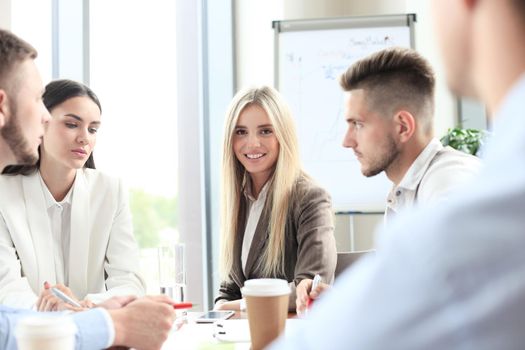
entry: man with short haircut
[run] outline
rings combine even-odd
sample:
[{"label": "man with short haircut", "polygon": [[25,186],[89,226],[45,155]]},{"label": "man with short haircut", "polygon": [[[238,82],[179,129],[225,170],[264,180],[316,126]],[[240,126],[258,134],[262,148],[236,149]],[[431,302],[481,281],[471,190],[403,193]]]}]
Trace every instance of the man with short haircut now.
[{"label": "man with short haircut", "polygon": [[[44,129],[43,124],[51,117],[42,102],[43,84],[34,61],[37,55],[36,50],[28,44],[8,31],[0,29],[0,173],[7,165],[18,164],[34,164],[38,158],[38,149]],[[131,297],[113,297],[98,307],[85,311],[75,313],[71,316],[77,327],[76,342],[77,349],[102,349],[116,344],[144,349],[159,349],[170,332],[174,317],[173,300],[163,296],[138,299]],[[18,320],[42,314],[26,310],[17,310],[0,305],[0,349],[17,349],[14,334]],[[4,274],[7,267],[0,265],[0,275]],[[49,318],[60,313],[48,313]]]},{"label": "man with short haircut", "polygon": [[441,145],[440,141],[434,137],[433,126],[435,80],[433,70],[427,61],[413,49],[393,48],[380,51],[356,62],[340,77],[340,84],[346,92],[345,106],[348,129],[343,143],[345,147],[352,148],[361,166],[362,174],[368,177],[384,172],[393,183],[393,187],[388,196],[385,214],[386,221],[402,210],[420,203],[424,204],[444,197],[475,174],[478,170],[480,163],[477,157]]},{"label": "man with short haircut", "polygon": [[7,31],[1,30],[0,35],[0,168],[0,173],[6,165],[15,164],[34,164],[38,158],[38,149],[44,129],[42,124],[51,118],[42,101],[42,95],[44,90],[42,80],[34,62],[38,52],[31,46]]},{"label": "man with short haircut", "polygon": [[[340,77],[340,84],[346,92],[345,101],[345,111],[348,129],[343,142],[344,147],[352,148],[361,166],[362,174],[368,177],[384,172],[394,184],[387,198],[384,222],[388,225],[396,214],[408,208],[412,208],[419,204],[427,205],[438,200],[443,200],[461,185],[476,174],[480,166],[480,161],[477,157],[456,150],[450,147],[443,147],[438,139],[434,138],[433,125],[435,80],[433,70],[427,61],[413,49],[391,48],[377,52],[358,61],[349,67]],[[296,310],[301,314],[307,305],[309,297],[317,298],[321,292],[330,286],[323,283],[311,294],[312,279],[303,279],[297,288]]]},{"label": "man with short haircut", "polygon": [[524,349],[525,342],[525,211],[525,0],[432,0],[432,10],[450,87],[458,95],[478,97],[487,105],[493,124],[493,133],[484,153],[484,166],[475,178],[449,197],[445,206],[438,203],[419,208],[407,215],[402,214],[387,228],[388,234],[379,235],[378,249],[374,257],[365,257],[340,277],[335,286],[317,302],[306,320],[270,348],[275,349],[365,349],[369,350],[384,349],[471,349],[482,350],[505,349]]}]

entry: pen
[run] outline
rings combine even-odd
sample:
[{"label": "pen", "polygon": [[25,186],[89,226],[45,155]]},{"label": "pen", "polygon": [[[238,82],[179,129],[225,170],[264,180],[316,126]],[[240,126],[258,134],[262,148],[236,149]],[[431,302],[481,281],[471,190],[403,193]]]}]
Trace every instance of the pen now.
[{"label": "pen", "polygon": [[72,299],[57,288],[54,287],[50,289],[54,295],[63,301],[69,304],[78,308],[82,308],[82,307],[79,303]]},{"label": "pen", "polygon": [[[311,291],[315,290],[318,286],[321,281],[321,276],[318,274],[316,274],[313,279]],[[307,305],[308,308],[312,303],[314,299],[309,298]]]},{"label": "pen", "polygon": [[197,305],[190,302],[183,302],[181,303],[177,303],[173,305],[174,309],[189,309]]}]

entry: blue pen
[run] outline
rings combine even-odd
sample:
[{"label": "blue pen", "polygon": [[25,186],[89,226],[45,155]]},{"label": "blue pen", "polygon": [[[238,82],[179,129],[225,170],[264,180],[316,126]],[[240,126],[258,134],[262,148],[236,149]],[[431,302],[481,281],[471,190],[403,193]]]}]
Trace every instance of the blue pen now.
[{"label": "blue pen", "polygon": [[63,301],[69,304],[78,308],[82,308],[82,307],[79,303],[72,299],[57,288],[54,287],[50,289],[54,295]]}]

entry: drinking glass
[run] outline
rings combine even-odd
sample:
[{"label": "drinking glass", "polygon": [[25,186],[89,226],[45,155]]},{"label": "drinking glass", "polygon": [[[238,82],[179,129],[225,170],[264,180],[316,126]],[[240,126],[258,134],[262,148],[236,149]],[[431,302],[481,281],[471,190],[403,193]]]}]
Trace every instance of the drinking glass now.
[{"label": "drinking glass", "polygon": [[181,302],[186,301],[186,279],[185,256],[185,244],[180,243],[164,246],[158,248],[159,283],[160,289],[160,293],[167,295],[177,302]]}]

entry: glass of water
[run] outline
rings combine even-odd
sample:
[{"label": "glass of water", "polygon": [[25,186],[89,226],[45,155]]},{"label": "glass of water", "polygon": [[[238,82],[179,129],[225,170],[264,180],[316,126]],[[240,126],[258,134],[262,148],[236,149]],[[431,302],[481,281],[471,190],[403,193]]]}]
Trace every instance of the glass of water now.
[{"label": "glass of water", "polygon": [[181,302],[186,301],[186,279],[185,256],[185,245],[181,243],[158,247],[158,256],[159,278],[160,293],[169,296],[176,302]]}]

